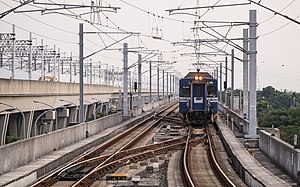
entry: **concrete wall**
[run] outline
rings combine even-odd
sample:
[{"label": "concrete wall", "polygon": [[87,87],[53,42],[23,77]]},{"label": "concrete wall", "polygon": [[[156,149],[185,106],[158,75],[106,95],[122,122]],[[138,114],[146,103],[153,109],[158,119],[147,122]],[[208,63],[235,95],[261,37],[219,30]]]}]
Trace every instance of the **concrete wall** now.
[{"label": "concrete wall", "polygon": [[[75,83],[53,82],[34,81],[22,80],[4,79],[0,79],[0,96],[6,96],[4,97],[11,96],[28,96],[33,95],[37,96],[39,95],[43,96],[52,95],[65,95],[78,94],[79,92],[79,84]],[[84,88],[86,93],[111,93],[115,90],[113,86],[99,85],[95,85],[85,84]]]},{"label": "concrete wall", "polygon": [[[47,82],[43,81],[27,80],[0,79],[0,102],[4,102],[17,107],[24,112],[34,110],[39,110],[49,108],[49,107],[40,104],[36,104],[31,101],[35,99],[46,103],[56,108],[67,103],[59,101],[59,99],[64,99],[72,102],[78,105],[79,91],[79,83],[53,82]],[[84,89],[85,97],[84,99],[90,102],[96,102],[90,98],[94,97],[104,102],[108,101],[112,97],[118,97],[120,89],[122,91],[122,87],[116,87],[105,85],[84,84]],[[142,90],[142,95],[149,95],[149,90]],[[8,107],[0,105],[0,111]]]},{"label": "concrete wall", "polygon": [[[228,113],[229,118],[229,122],[233,117],[235,127],[238,129],[241,129],[240,124],[242,124],[243,132],[245,134],[249,133],[248,132],[249,126],[249,120],[245,119],[243,119],[243,116],[242,116],[236,112],[229,109],[229,108],[224,106],[219,103],[218,108],[220,113],[221,113],[226,116]],[[271,129],[273,128],[257,127],[257,135],[259,132],[259,130],[265,130],[265,131],[276,135],[276,137],[280,137],[280,130],[277,128]]]},{"label": "concrete wall", "polygon": [[300,150],[298,149],[294,149],[293,146],[283,141],[277,137],[275,136],[271,136],[271,134],[263,130],[260,130],[259,133],[260,138],[259,145],[260,150],[267,156],[271,159],[271,161],[284,171],[288,173],[295,181],[299,181],[298,178],[298,172],[300,169]]},{"label": "concrete wall", "polygon": [[[37,159],[42,156],[66,146],[86,138],[86,132],[87,130],[90,136],[110,127],[114,126],[122,122],[122,113],[120,112],[93,121],[73,126],[70,127],[34,137],[29,139],[23,140],[0,147],[0,175],[13,170]],[[160,101],[149,103],[142,107],[144,112],[149,111],[153,109],[166,103],[168,100],[160,100]],[[134,111],[136,115],[142,114],[142,108],[138,108]]]},{"label": "concrete wall", "polygon": [[117,113],[112,115],[106,116],[102,118],[98,119],[88,122],[87,123],[87,129],[89,133],[89,136],[96,134],[101,131],[110,127],[113,125],[115,125],[121,123],[123,118],[122,117],[122,113],[120,112]]},{"label": "concrete wall", "polygon": [[236,112],[231,110],[227,107],[223,105],[219,104],[218,106],[219,112],[225,115],[225,117],[228,113],[229,117],[229,119],[230,121],[232,117],[234,121],[234,125],[239,129],[240,128],[240,124],[244,125],[243,126],[243,133],[247,133],[249,128],[249,121],[245,119],[244,119]]},{"label": "concrete wall", "polygon": [[122,117],[120,113],[118,113],[99,119],[95,121],[84,124],[80,124],[70,127],[52,132],[47,134],[39,135],[39,136],[24,140],[13,143],[0,147],[0,174],[2,174],[11,171],[16,168],[20,167],[27,164],[32,161],[53,151],[61,148],[83,139],[86,138],[86,130],[88,127],[91,134],[95,134],[102,130],[110,127],[116,125],[122,121]]},{"label": "concrete wall", "polygon": [[[146,112],[158,107],[167,103],[168,101],[168,99],[164,99],[166,100],[161,100],[154,102],[148,103],[142,106],[143,107],[138,107],[134,108],[131,112],[132,115],[135,116],[139,115],[143,113],[143,111]],[[171,102],[176,100],[176,97],[171,97],[170,99],[170,103]]]},{"label": "concrete wall", "polygon": [[239,140],[235,137],[230,129],[229,129],[219,118],[217,122],[220,130],[219,132],[219,136],[223,144],[226,151],[232,162],[233,167],[238,175],[242,178],[247,186],[255,187],[276,186],[290,186],[286,182],[282,180],[273,174],[268,170],[261,165],[254,157],[250,155]]}]

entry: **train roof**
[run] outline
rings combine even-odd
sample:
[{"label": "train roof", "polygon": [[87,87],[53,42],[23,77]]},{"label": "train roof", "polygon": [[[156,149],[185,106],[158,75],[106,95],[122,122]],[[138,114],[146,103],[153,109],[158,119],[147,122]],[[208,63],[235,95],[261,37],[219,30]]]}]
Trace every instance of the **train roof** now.
[{"label": "train roof", "polygon": [[193,78],[198,75],[201,75],[202,77],[209,78],[214,78],[207,72],[190,72],[183,78]]}]

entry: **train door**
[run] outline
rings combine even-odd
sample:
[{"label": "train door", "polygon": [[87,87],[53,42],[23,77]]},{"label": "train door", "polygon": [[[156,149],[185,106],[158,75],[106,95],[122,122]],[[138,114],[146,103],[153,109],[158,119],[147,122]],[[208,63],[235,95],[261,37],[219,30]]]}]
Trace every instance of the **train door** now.
[{"label": "train door", "polygon": [[205,84],[192,84],[192,102],[191,100],[192,106],[192,110],[195,111],[204,111],[205,109],[205,105],[206,101],[205,94],[206,93],[205,88]]}]

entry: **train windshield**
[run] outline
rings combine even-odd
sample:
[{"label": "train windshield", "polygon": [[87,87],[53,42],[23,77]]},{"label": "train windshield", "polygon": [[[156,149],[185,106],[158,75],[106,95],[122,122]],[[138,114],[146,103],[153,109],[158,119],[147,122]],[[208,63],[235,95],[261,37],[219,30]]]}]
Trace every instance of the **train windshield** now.
[{"label": "train windshield", "polygon": [[193,88],[195,89],[194,93],[194,97],[201,97],[202,95],[202,91],[201,90],[203,85],[197,84],[195,84]]},{"label": "train windshield", "polygon": [[216,97],[216,90],[214,86],[213,85],[209,85],[208,87],[207,85],[207,89],[208,97]]},{"label": "train windshield", "polygon": [[182,86],[182,89],[180,91],[180,97],[190,97],[191,93],[190,92],[190,87],[188,86]]}]

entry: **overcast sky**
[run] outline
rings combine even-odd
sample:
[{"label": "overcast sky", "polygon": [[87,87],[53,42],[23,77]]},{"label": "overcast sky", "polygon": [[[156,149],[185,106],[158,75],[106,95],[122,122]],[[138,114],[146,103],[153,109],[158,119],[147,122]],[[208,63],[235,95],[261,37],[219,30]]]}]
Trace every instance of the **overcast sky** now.
[{"label": "overcast sky", "polygon": [[[98,15],[86,15],[81,17],[87,20],[93,20],[95,24],[92,26],[85,22],[66,16],[52,13],[41,16],[41,13],[12,13],[8,15],[0,20],[0,32],[11,32],[12,28],[11,24],[16,24],[16,29],[17,39],[28,39],[29,35],[28,31],[33,32],[34,43],[40,44],[40,40],[44,38],[44,43],[51,47],[54,45],[67,55],[78,55],[78,27],[79,23],[84,23],[84,31],[118,31],[115,29],[110,29],[105,26],[122,29],[128,31],[142,33],[138,36],[132,36],[128,39],[111,47],[111,49],[116,49],[121,48],[124,41],[128,42],[130,47],[145,47],[149,49],[157,49],[163,52],[163,60],[170,61],[177,61],[175,68],[184,75],[189,71],[194,71],[195,69],[191,64],[197,62],[194,57],[182,55],[188,53],[193,53],[194,49],[190,47],[180,46],[175,47],[170,43],[180,41],[184,39],[194,39],[192,29],[195,18],[187,13],[194,14],[196,10],[190,11],[184,11],[185,14],[170,15],[165,10],[170,9],[192,7],[197,5],[197,1],[193,0],[153,0],[149,1],[133,0],[110,0],[103,0],[101,5],[105,6],[120,7],[117,13],[105,12]],[[210,9],[206,14],[204,9],[201,9],[200,14],[205,14],[200,20],[219,21],[249,21],[249,9],[257,9],[258,31],[258,46],[257,69],[258,73],[257,80],[258,89],[271,85],[277,89],[284,89],[298,91],[300,92],[300,63],[298,55],[300,51],[299,45],[300,41],[300,25],[299,25],[271,12],[256,5],[241,6]],[[292,18],[295,18],[300,16],[300,0],[261,0],[262,4]],[[122,34],[106,35],[101,33],[101,38],[97,35],[85,35],[85,56],[104,46],[110,44],[126,35]],[[92,57],[93,62],[98,62],[107,63],[122,68],[122,52],[116,51],[104,51]],[[243,0],[198,0],[199,6],[213,5],[217,3],[219,5],[233,3],[244,3],[249,1]],[[217,30],[223,34],[228,32],[228,38],[238,38],[242,37],[242,30],[248,27],[245,26],[241,27],[221,29]],[[0,0],[0,13],[18,5],[19,0]],[[236,88],[242,88],[242,67],[240,62],[236,61]],[[52,0],[35,0],[38,2],[74,3],[89,5],[90,1],[84,0],[80,1]],[[131,53],[129,57],[131,64],[135,62],[137,58],[136,53]],[[76,14],[89,12],[87,8],[78,10],[71,10]],[[209,36],[200,31],[200,38],[204,39],[209,38]],[[36,8],[28,5],[18,10],[26,10]],[[242,54],[237,50],[235,50],[236,57],[242,58]],[[217,61],[224,60],[224,56],[212,58]],[[232,47],[226,46],[226,50],[229,54]],[[152,38],[152,36],[162,37],[162,40]],[[218,47],[224,47],[226,44],[219,43]],[[242,46],[241,40],[235,42]],[[199,50],[206,51],[203,47]],[[42,7],[46,5],[36,5]],[[71,13],[65,11],[62,13]],[[207,60],[202,57],[201,60]],[[296,19],[300,22],[300,18]],[[156,56],[153,60],[157,60]]]}]

